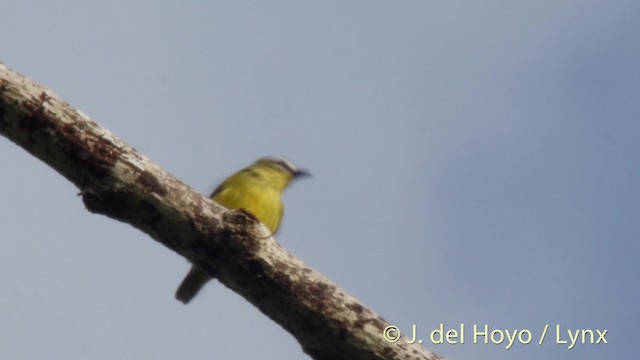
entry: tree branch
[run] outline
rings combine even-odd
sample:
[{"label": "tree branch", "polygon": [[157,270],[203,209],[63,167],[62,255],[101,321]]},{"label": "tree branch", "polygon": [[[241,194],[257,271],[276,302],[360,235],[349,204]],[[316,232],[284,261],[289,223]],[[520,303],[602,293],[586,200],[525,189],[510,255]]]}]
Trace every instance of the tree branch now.
[{"label": "tree branch", "polygon": [[247,212],[227,210],[190,188],[59,98],[49,90],[12,71],[0,63],[0,133],[44,162],[77,186],[87,209],[127,223],[141,230],[162,244],[200,266],[226,286],[238,293],[289,332],[299,341],[305,353],[316,359],[444,359],[415,344],[409,344],[404,336],[394,343],[385,341],[382,332],[390,324],[322,275],[310,268],[283,248],[270,236],[269,231]]}]

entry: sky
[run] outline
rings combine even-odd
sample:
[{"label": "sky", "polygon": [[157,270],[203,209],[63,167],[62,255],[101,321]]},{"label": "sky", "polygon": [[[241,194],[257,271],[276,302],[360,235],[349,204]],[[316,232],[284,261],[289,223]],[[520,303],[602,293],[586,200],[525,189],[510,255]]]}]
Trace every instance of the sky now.
[{"label": "sky", "polygon": [[[639,323],[640,143],[640,4],[636,1],[298,1],[52,2],[28,1],[0,2],[0,62],[45,86],[192,187],[207,195],[225,177],[265,155],[285,156],[315,176],[295,183],[284,194],[286,215],[276,240],[307,264],[328,277],[410,336],[414,324],[425,347],[450,359],[571,359],[633,358]],[[172,296],[189,267],[189,262],[130,226],[86,211],[76,188],[50,168],[5,138],[0,138],[0,359],[306,359],[295,339],[238,295],[213,281],[186,307]],[[429,335],[441,326],[444,331],[463,328],[464,344],[434,344]],[[570,334],[590,332],[595,336],[570,348]],[[509,348],[507,334],[517,334],[517,340]],[[490,335],[474,337],[474,326]],[[605,331],[606,345],[597,335]]]}]

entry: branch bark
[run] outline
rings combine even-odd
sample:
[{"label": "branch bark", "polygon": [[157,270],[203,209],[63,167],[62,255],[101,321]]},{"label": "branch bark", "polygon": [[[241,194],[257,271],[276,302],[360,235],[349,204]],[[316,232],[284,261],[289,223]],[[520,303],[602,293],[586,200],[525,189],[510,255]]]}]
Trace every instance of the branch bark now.
[{"label": "branch bark", "polygon": [[310,268],[279,245],[264,226],[248,213],[224,208],[190,188],[45,88],[12,71],[0,62],[0,133],[44,162],[78,187],[87,209],[127,223],[141,230],[165,246],[200,266],[226,286],[238,293],[293,335],[312,359],[445,359],[402,337],[396,342],[388,342],[383,336],[383,330],[389,325],[385,320],[319,273]]}]

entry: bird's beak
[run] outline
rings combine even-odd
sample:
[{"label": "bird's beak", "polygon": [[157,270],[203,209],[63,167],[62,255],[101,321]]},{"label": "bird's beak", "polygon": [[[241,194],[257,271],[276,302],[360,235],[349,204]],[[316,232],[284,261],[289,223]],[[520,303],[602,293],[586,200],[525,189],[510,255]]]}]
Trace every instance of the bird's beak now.
[{"label": "bird's beak", "polygon": [[312,174],[309,172],[303,169],[298,169],[298,171],[292,176],[295,178],[301,178],[308,177],[312,177]]}]

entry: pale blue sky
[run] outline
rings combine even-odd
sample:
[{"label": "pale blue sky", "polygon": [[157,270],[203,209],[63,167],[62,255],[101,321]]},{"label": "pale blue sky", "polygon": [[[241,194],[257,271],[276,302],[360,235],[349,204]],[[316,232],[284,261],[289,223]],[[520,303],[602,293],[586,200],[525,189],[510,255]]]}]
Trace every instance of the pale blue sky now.
[{"label": "pale blue sky", "polygon": [[[465,345],[425,345],[450,359],[575,359],[630,358],[637,339],[640,212],[640,4],[636,1],[402,1],[187,1],[168,3],[145,1],[92,4],[82,1],[24,1],[0,4],[0,61],[46,86],[194,188],[207,193],[226,176],[262,155],[282,155],[313,172],[313,178],[295,183],[285,196],[287,213],[278,238],[289,250],[404,330],[415,323],[422,334],[444,322],[446,328],[468,328]],[[0,359],[304,359],[294,339],[234,293],[213,282],[186,308],[172,296],[188,267],[186,261],[131,227],[85,211],[76,189],[55,172],[4,138],[0,140],[0,229]],[[608,329],[608,345],[556,345],[553,331],[542,346],[536,344],[545,324],[570,329]],[[531,330],[533,343],[504,350],[505,345],[472,344],[472,325],[488,324],[491,329]]]}]

